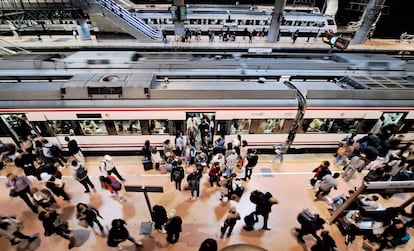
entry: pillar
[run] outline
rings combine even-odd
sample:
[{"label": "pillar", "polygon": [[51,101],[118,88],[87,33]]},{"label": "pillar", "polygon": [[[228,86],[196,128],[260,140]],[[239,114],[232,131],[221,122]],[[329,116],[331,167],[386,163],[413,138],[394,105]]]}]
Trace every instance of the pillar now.
[{"label": "pillar", "polygon": [[175,35],[185,36],[184,35],[184,29],[185,29],[183,20],[180,19],[180,9],[179,11],[180,6],[185,6],[184,0],[173,0],[173,5],[177,6],[178,10],[176,12],[178,16],[177,20],[174,20],[174,31]]},{"label": "pillar", "polygon": [[365,42],[372,26],[376,21],[378,17],[378,15],[380,15],[381,10],[385,1],[386,0],[370,0],[364,12],[363,17],[362,23],[360,27],[356,33],[353,39],[353,43],[357,44],[361,44]]},{"label": "pillar", "polygon": [[286,0],[275,0],[274,9],[273,8],[271,23],[268,31],[267,42],[272,42],[279,41],[280,35],[280,26],[281,22],[283,19],[283,15],[284,7],[286,3]]}]

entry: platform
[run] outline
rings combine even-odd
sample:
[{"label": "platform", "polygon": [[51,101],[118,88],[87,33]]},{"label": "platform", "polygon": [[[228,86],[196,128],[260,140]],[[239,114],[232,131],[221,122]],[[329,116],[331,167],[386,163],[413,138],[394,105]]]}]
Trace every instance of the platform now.
[{"label": "platform", "polygon": [[[293,45],[290,37],[281,37],[280,41],[276,42],[267,42],[265,37],[255,37],[251,44],[246,36],[244,40],[242,36],[236,37],[236,41],[220,41],[218,36],[215,37],[215,41],[210,43],[207,36],[202,36],[201,41],[195,41],[193,37],[192,42],[185,42],[175,41],[175,36],[168,36],[168,43],[156,42],[140,41],[128,38],[122,39],[111,38],[99,39],[92,35],[92,40],[81,40],[77,39],[73,36],[63,35],[52,36],[40,36],[41,40],[36,36],[24,36],[18,37],[4,36],[0,36],[0,46],[12,49],[19,47],[28,50],[54,50],[58,49],[63,50],[80,50],[84,49],[109,50],[131,50],[148,49],[179,50],[183,49],[204,50],[212,49],[219,50],[248,50],[255,47],[255,51],[260,51],[261,47],[265,53],[269,49],[276,51],[281,51],[286,50],[299,52],[316,50],[329,52],[330,46],[322,42],[321,38],[315,39],[311,37],[307,43],[307,37],[299,37]],[[397,39],[375,39],[368,40],[363,44],[355,44],[351,43],[346,51],[351,52],[355,52],[376,53],[380,52],[387,53],[392,52],[399,53],[409,52],[414,53],[414,43],[401,42]],[[333,49],[332,51],[339,51],[339,49]]]},{"label": "platform", "polygon": [[[141,162],[142,156],[114,156],[113,158],[120,173],[126,180],[123,185],[143,185],[162,186],[165,193],[148,193],[152,205],[158,204],[164,206],[168,211],[174,207],[183,219],[183,231],[178,242],[174,245],[167,242],[164,234],[154,230],[150,236],[139,235],[140,223],[151,219],[143,193],[120,192],[127,198],[127,202],[120,202],[98,186],[98,165],[102,157],[87,157],[87,165],[92,182],[97,186],[97,193],[87,194],[83,193],[83,186],[72,179],[70,168],[65,168],[63,172],[66,189],[72,197],[70,204],[58,197],[58,202],[63,209],[63,214],[77,238],[77,245],[71,250],[115,250],[106,246],[106,238],[78,225],[75,216],[74,205],[79,202],[89,203],[97,207],[104,218],[103,223],[107,228],[113,218],[124,218],[127,222],[131,235],[144,243],[144,247],[136,250],[155,251],[196,251],[203,239],[212,238],[218,241],[219,250],[235,244],[235,249],[228,248],[224,250],[239,250],[237,244],[246,244],[258,246],[270,251],[279,250],[299,251],[308,250],[316,242],[312,236],[305,236],[305,244],[298,243],[294,235],[294,227],[298,227],[296,216],[303,208],[309,208],[326,219],[330,218],[326,201],[314,201],[314,191],[307,186],[312,175],[311,170],[316,167],[324,160],[334,161],[332,154],[286,154],[284,164],[273,163],[273,155],[260,155],[251,180],[243,183],[247,189],[239,201],[220,202],[220,188],[210,187],[206,170],[201,181],[201,199],[191,200],[188,191],[177,191],[168,174],[159,174],[156,170],[144,171]],[[10,198],[5,188],[6,174],[10,172],[22,173],[9,163],[6,170],[0,171],[0,199],[1,215],[15,215],[24,222],[25,227],[23,233],[29,234],[40,233],[40,240],[32,244],[38,248],[33,250],[67,250],[68,241],[56,235],[44,237],[41,223],[20,198]],[[220,227],[226,212],[231,205],[236,206],[242,218],[254,210],[256,206],[249,201],[249,193],[256,189],[271,192],[279,201],[279,205],[273,205],[269,220],[270,231],[257,230],[248,232],[243,229],[244,221],[238,221],[231,237],[220,239]],[[344,238],[336,226],[333,224],[324,226],[335,239],[339,250],[362,251],[363,240],[361,236],[346,247],[344,243]],[[359,185],[365,173],[358,173],[347,184],[340,177],[338,190],[332,190],[330,197],[339,195]],[[385,207],[398,206],[411,195],[407,194],[398,194],[387,200],[380,198],[380,204]],[[0,239],[0,250],[13,250],[6,239]],[[408,244],[396,249],[397,251],[410,250],[414,247],[414,238]],[[122,244],[125,250],[135,250],[132,244],[127,241]],[[331,165],[330,170],[335,171],[343,170]],[[41,187],[40,183],[34,180],[34,186]],[[414,230],[409,228],[409,233],[414,236]]]}]

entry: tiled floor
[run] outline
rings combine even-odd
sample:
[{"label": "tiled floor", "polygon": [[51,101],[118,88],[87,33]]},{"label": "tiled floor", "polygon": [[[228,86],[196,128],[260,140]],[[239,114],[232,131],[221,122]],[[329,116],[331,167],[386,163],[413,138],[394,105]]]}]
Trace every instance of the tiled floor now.
[{"label": "tiled floor", "polygon": [[[267,250],[283,250],[296,251],[309,249],[316,241],[310,236],[305,236],[306,245],[299,244],[293,234],[295,226],[299,226],[296,219],[297,214],[304,208],[310,208],[326,219],[329,217],[328,206],[324,201],[313,201],[314,191],[307,186],[311,174],[311,170],[324,160],[332,160],[332,154],[304,154],[300,155],[286,155],[284,164],[272,164],[272,157],[268,155],[261,155],[252,180],[244,183],[246,190],[240,201],[220,202],[220,188],[211,188],[207,180],[208,176],[204,175],[201,185],[201,199],[191,200],[188,191],[177,191],[168,174],[160,174],[153,170],[144,172],[139,156],[114,157],[118,169],[127,181],[123,185],[148,186],[163,186],[164,193],[148,193],[151,205],[160,204],[168,210],[174,208],[183,219],[183,231],[178,242],[173,245],[167,242],[164,234],[154,230],[151,237],[139,235],[140,223],[151,220],[143,193],[121,192],[128,200],[122,203],[105,191],[98,187],[97,192],[90,195],[83,193],[83,186],[71,178],[69,169],[63,170],[66,187],[72,198],[70,204],[58,198],[58,202],[63,208],[63,215],[67,219],[77,239],[75,250],[115,250],[107,247],[105,238],[94,232],[78,225],[75,218],[74,205],[79,202],[89,203],[97,207],[104,218],[105,225],[109,226],[112,219],[121,217],[127,221],[131,235],[145,244],[140,250],[159,250],[196,251],[203,240],[207,238],[213,238],[217,240],[220,249],[237,244],[249,244],[261,247]],[[255,189],[270,192],[279,200],[279,204],[273,206],[269,221],[272,231],[243,231],[243,221],[238,221],[231,237],[220,239],[219,230],[226,212],[230,205],[235,205],[242,217],[253,211],[256,207],[250,202],[248,194]],[[48,237],[43,236],[42,225],[21,199],[8,197],[8,189],[4,188],[0,192],[0,215],[15,215],[24,222],[25,227],[23,232],[29,234],[40,233],[40,240],[33,243],[33,250],[67,250],[68,241],[56,235]],[[358,237],[352,244],[345,246],[343,237],[335,225],[325,225],[335,239],[340,250],[362,251],[362,238]],[[359,174],[346,184],[341,178],[339,182],[339,189],[332,192],[331,197],[344,193],[349,189],[359,185],[363,174]],[[87,166],[93,182],[98,186],[99,167],[100,157],[87,157]],[[411,195],[405,194],[396,196],[388,200],[381,199],[381,204],[385,207],[399,205]],[[5,175],[9,172],[21,173],[11,165],[1,172],[0,186],[5,186]],[[6,239],[0,239],[0,250],[14,250]],[[412,250],[414,246],[413,239],[408,244],[395,250]],[[127,240],[123,245],[126,250],[136,250]],[[252,248],[236,246],[233,250],[256,250]],[[340,171],[340,168],[331,167],[331,171]],[[40,187],[41,183],[34,181],[34,186]],[[410,229],[410,234],[414,237],[414,231]],[[31,250],[27,247],[20,250]],[[261,224],[260,220],[256,228]]]}]

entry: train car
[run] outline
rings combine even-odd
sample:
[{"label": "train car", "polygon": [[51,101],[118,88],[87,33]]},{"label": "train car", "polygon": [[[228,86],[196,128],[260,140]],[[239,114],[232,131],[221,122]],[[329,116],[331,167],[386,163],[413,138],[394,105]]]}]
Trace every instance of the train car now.
[{"label": "train car", "polygon": [[[231,31],[243,31],[246,29],[249,31],[257,30],[256,31],[268,30],[271,22],[271,12],[252,10],[227,10],[221,9],[213,10],[209,9],[203,10],[199,8],[193,10],[188,7],[186,18],[184,25],[191,30],[195,30],[199,29],[205,32],[208,30],[217,31],[231,29]],[[284,13],[280,28],[282,33],[291,33],[297,30],[302,33],[321,33],[329,30],[335,33],[337,29],[336,23],[333,17],[328,16],[318,13],[296,12],[290,11]],[[135,16],[141,19],[146,23],[158,29],[169,31],[174,31],[174,22],[172,12],[167,10],[159,10],[148,9],[144,10],[136,10]]]},{"label": "train car", "polygon": [[357,133],[357,138],[364,136],[369,132],[384,134],[388,129],[392,132],[389,136],[397,134],[405,134],[407,140],[413,140],[414,133],[413,83],[401,78],[389,77],[344,77],[337,81],[299,80],[284,76],[278,79],[243,76],[217,76],[212,73],[208,76],[173,75],[144,73],[116,74],[92,73],[76,75],[70,79],[51,82],[29,80],[17,82],[7,81],[0,83],[0,139],[6,143],[18,143],[20,138],[38,134],[57,142],[66,147],[64,136],[71,135],[77,140],[84,151],[138,151],[147,139],[155,146],[161,146],[166,139],[174,140],[176,133],[182,132],[187,140],[201,147],[203,139],[213,145],[216,139],[221,135],[225,137],[226,142],[230,142],[239,134],[253,147],[260,149],[271,149],[276,143],[290,140],[292,149],[309,150],[335,148],[341,139],[353,133]]}]

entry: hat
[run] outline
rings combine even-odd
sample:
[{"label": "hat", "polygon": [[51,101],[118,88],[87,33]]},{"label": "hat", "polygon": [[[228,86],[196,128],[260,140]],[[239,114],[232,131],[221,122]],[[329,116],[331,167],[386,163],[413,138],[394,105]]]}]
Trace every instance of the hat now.
[{"label": "hat", "polygon": [[112,161],[112,157],[109,155],[104,155],[104,160],[107,161]]},{"label": "hat", "polygon": [[49,174],[45,172],[44,172],[40,174],[40,179],[41,177],[42,182],[46,182],[50,180],[52,176],[52,175]]}]

